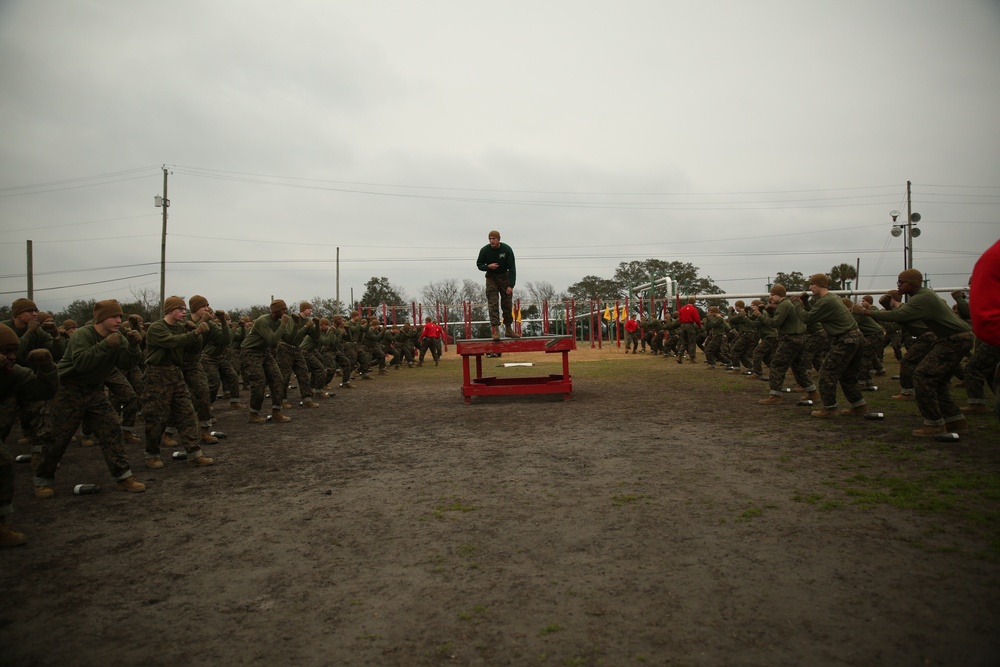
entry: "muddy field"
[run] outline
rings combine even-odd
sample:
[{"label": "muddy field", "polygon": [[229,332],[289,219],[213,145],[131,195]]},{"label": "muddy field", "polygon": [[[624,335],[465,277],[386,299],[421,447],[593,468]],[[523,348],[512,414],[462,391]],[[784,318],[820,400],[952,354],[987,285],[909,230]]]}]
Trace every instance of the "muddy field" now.
[{"label": "muddy field", "polygon": [[[461,362],[451,349],[439,365],[395,371],[324,401],[319,409],[291,409],[292,423],[254,425],[221,403],[216,427],[230,436],[209,450],[218,465],[198,470],[169,459],[163,471],[145,469],[139,445],[130,449],[135,472],[149,490],[140,496],[115,492],[97,448],[71,447],[58,472],[54,499],[34,499],[28,466],[18,466],[14,525],[29,535],[29,545],[0,551],[0,664],[24,665],[996,665],[1000,660],[1000,436],[996,416],[974,416],[972,435],[955,444],[911,440],[907,432],[921,424],[914,407],[889,400],[897,385],[886,378],[868,402],[887,413],[884,421],[810,419],[793,394],[780,406],[758,406],[767,386],[756,380],[649,355],[625,356],[615,349],[591,350],[588,343],[571,355],[573,401],[560,396],[460,398]],[[486,362],[532,361],[534,368],[495,368],[497,376],[559,373],[559,359],[536,353]],[[73,496],[71,488],[82,481],[105,485],[99,495]]]}]

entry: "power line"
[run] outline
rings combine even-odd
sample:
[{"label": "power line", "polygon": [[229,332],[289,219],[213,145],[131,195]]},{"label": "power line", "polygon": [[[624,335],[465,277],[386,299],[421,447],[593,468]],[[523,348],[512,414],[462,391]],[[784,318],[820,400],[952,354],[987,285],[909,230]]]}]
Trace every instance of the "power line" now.
[{"label": "power line", "polygon": [[[110,279],[101,281],[97,281],[52,287],[40,288],[34,288],[34,291],[39,292],[63,289],[115,282],[154,275],[158,275],[158,273],[145,273],[126,277]],[[9,291],[0,292],[1,295],[19,294],[23,294],[24,290]]]}]

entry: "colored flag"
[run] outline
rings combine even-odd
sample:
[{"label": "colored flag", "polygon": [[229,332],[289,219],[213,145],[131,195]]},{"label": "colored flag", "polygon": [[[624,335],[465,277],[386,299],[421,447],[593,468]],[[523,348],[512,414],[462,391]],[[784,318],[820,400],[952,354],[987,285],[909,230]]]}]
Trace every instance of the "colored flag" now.
[{"label": "colored flag", "polygon": [[612,318],[610,311],[610,309],[608,305],[606,305],[605,313],[604,313],[603,317],[606,321],[610,321]]}]

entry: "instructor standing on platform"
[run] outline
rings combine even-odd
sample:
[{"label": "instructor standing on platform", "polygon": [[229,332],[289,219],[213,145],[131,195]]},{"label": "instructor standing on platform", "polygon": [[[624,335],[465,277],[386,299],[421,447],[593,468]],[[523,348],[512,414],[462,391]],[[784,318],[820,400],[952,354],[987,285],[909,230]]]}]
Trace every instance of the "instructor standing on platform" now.
[{"label": "instructor standing on platform", "polygon": [[512,308],[512,294],[516,281],[516,270],[514,253],[510,246],[500,242],[500,233],[494,230],[489,232],[489,243],[480,250],[477,262],[478,269],[486,273],[486,292],[493,341],[500,341],[499,325],[502,317],[507,338],[517,338],[521,337],[514,331]]}]

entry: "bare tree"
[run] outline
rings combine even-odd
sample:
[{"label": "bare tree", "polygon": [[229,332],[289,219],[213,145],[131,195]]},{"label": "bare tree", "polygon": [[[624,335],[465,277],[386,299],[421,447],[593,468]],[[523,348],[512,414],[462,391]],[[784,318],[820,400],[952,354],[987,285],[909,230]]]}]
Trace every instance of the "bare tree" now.
[{"label": "bare tree", "polygon": [[431,307],[437,303],[452,305],[456,304],[459,299],[459,288],[457,279],[451,278],[436,283],[431,282],[424,286],[421,290],[424,306]]},{"label": "bare tree", "polygon": [[528,293],[532,302],[538,305],[540,310],[545,303],[552,303],[555,296],[555,290],[551,283],[544,281],[530,282],[525,283],[524,288]]},{"label": "bare tree", "polygon": [[485,286],[483,282],[479,282],[468,279],[464,279],[460,294],[461,300],[471,302],[474,304],[486,304],[486,299]]},{"label": "bare tree", "polygon": [[160,299],[159,292],[150,288],[138,288],[132,287],[130,290],[132,296],[136,303],[136,310],[146,318],[155,317],[159,317],[160,307]]}]

